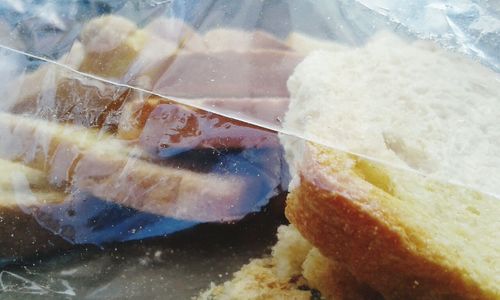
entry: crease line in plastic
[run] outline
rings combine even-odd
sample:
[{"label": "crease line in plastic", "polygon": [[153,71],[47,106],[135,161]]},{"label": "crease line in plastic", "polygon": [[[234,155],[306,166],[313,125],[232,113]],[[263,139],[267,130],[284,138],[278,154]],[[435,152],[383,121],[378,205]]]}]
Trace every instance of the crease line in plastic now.
[{"label": "crease line in plastic", "polygon": [[441,182],[450,184],[468,189],[492,196],[500,201],[500,194],[483,190],[477,186],[462,183],[462,182],[429,174],[424,172],[392,163],[363,154],[344,149],[329,142],[322,139],[313,139],[299,133],[274,126],[257,122],[249,118],[235,116],[229,113],[221,112],[202,105],[198,105],[192,101],[176,97],[171,97],[164,95],[138,87],[123,83],[120,83],[87,73],[79,71],[71,67],[44,57],[32,54],[0,44],[0,48],[9,51],[49,63],[53,64],[82,76],[105,83],[120,87],[128,88],[132,90],[142,92],[172,101],[176,103],[226,117],[235,120],[259,127],[260,128],[269,130],[295,138],[314,143],[346,153],[399,170],[409,172]]}]

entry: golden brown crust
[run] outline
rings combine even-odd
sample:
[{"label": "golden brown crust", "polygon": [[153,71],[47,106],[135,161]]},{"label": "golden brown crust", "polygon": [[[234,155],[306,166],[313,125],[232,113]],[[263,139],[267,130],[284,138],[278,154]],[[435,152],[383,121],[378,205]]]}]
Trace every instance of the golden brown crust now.
[{"label": "golden brown crust", "polygon": [[296,297],[303,299],[362,300],[374,300],[383,299],[380,294],[367,285],[357,280],[342,264],[327,258],[309,244],[292,225],[278,227],[278,242],[273,248],[271,257],[260,259],[253,259],[239,271],[235,273],[232,279],[218,286],[212,285],[210,289],[202,293],[200,299],[292,299]]},{"label": "golden brown crust", "polygon": [[302,266],[303,270],[302,274],[307,281],[310,287],[319,290],[321,294],[325,299],[344,300],[371,300],[384,299],[378,293],[365,283],[361,282],[350,273],[347,268],[340,263],[326,257],[321,254],[317,248],[312,248]]},{"label": "golden brown crust", "polygon": [[476,283],[470,281],[462,270],[441,264],[438,259],[430,257],[424,240],[419,238],[419,232],[414,232],[412,228],[408,228],[382,207],[388,196],[376,188],[373,194],[358,190],[360,177],[350,178],[342,174],[337,177],[342,186],[337,187],[328,180],[328,171],[325,167],[313,162],[301,176],[301,185],[288,196],[286,215],[302,234],[327,257],[343,262],[356,278],[371,285],[387,299],[496,299],[494,292],[484,290]]}]

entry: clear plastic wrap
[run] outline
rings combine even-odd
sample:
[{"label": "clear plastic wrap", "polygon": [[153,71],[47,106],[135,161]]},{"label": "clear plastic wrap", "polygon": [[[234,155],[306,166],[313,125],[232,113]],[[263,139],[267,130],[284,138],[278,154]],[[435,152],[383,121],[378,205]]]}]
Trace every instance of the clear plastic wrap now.
[{"label": "clear plastic wrap", "polygon": [[[112,5],[69,5],[69,16],[58,13],[57,2],[48,1],[43,8],[19,14],[13,30],[6,29],[1,43],[29,54],[52,60],[72,69],[120,84],[131,86],[192,106],[219,113],[291,135],[303,138],[442,180],[464,185],[492,194],[498,194],[499,180],[490,176],[473,178],[462,176],[477,166],[474,157],[487,156],[490,150],[477,151],[471,148],[493,137],[498,128],[484,129],[486,123],[498,116],[498,111],[485,109],[486,121],[460,119],[459,113],[446,119],[440,113],[437,93],[448,93],[447,102],[459,104],[461,100],[451,93],[465,86],[469,94],[479,106],[489,107],[498,100],[494,97],[498,90],[498,10],[493,4],[467,1],[454,4],[436,3],[408,3],[403,6],[390,2],[327,1],[318,3],[298,2],[229,3],[217,1],[213,3],[142,3],[130,2]],[[405,161],[404,154],[396,153],[397,159],[378,154],[368,145],[354,145],[339,137],[354,134],[347,129],[327,139],[289,122],[283,124],[289,93],[286,83],[296,66],[311,51],[321,49],[343,54],[349,62],[330,67],[333,73],[353,68],[351,61],[370,60],[373,64],[360,71],[366,82],[365,95],[357,95],[354,85],[331,95],[336,98],[332,103],[364,102],[370,95],[380,93],[379,81],[398,81],[398,61],[385,59],[381,54],[394,52],[400,61],[412,61],[416,64],[436,64],[436,70],[418,70],[411,64],[404,66],[414,77],[402,86],[383,87],[389,91],[399,89],[398,94],[374,105],[382,115],[385,106],[396,105],[405,94],[415,93],[425,99],[431,114],[439,116],[432,131],[444,136],[440,144],[428,144],[423,138],[412,145],[412,136],[382,137],[394,124],[381,124],[379,142],[397,139],[399,144],[406,146],[433,168],[419,167],[412,161]],[[418,87],[436,82],[448,73],[455,73],[465,68],[470,76],[447,79],[445,89]],[[413,43],[414,38],[431,40],[447,49],[467,55],[469,60],[482,62],[487,67],[480,67],[478,63],[465,61],[457,54],[432,50],[432,42]],[[419,131],[415,121],[402,116],[396,122],[409,127],[408,131]],[[477,132],[468,137],[462,134],[458,143],[449,128],[467,131],[472,128]],[[377,66],[390,64],[395,70],[379,77]],[[302,110],[297,118],[303,122],[315,117]],[[358,128],[372,126],[371,120],[361,118]],[[113,11],[113,15],[94,19],[97,13]],[[448,149],[437,155],[448,144],[456,144],[457,151]],[[385,39],[377,32],[394,32]],[[493,157],[487,165],[498,167]],[[427,115],[421,114],[414,119],[425,119]],[[458,159],[463,162],[459,168],[454,161]],[[300,98],[293,90],[292,100]],[[353,46],[366,50],[350,51]],[[485,167],[483,175],[492,171]],[[53,11],[54,15],[47,15],[46,11]],[[487,78],[482,84],[479,78]],[[411,54],[412,49],[421,50]],[[344,81],[357,79],[347,77]]]},{"label": "clear plastic wrap", "polygon": [[[187,239],[198,239],[208,226],[241,226],[239,232],[226,229],[237,237],[259,222],[259,215],[277,205],[285,192],[296,185],[309,141],[352,154],[392,170],[471,189],[498,198],[500,194],[500,55],[500,7],[488,1],[434,2],[341,0],[327,1],[18,1],[0,3],[0,96],[0,160],[5,173],[0,184],[5,204],[0,212],[3,230],[0,263],[9,264],[17,260],[92,245],[108,250],[118,243],[168,237],[166,244],[153,245],[151,250],[169,246],[178,234],[194,231]],[[0,274],[2,291],[39,294],[94,297],[109,296],[110,290],[94,284],[74,289],[63,279],[37,285],[29,273],[22,276],[8,268]],[[162,259],[147,249],[146,261],[168,268]],[[274,233],[276,224],[282,221],[282,210],[273,217],[265,231]],[[263,238],[251,256],[258,256],[273,238]],[[172,298],[194,296],[199,290],[185,288]],[[252,243],[238,240],[221,244],[229,248]],[[187,266],[184,274],[187,279],[201,269]],[[179,252],[201,258],[182,247],[191,247],[182,241]],[[197,277],[200,286],[217,279]],[[240,255],[232,271],[249,255]],[[207,259],[226,272],[217,262],[217,255]],[[41,265],[37,268],[54,276]],[[14,283],[5,283],[3,276]]]}]

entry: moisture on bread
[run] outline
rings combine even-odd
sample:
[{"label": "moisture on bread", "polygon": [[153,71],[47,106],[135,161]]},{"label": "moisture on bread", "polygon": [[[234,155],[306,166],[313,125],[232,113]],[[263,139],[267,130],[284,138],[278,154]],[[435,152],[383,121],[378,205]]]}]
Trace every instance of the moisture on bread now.
[{"label": "moisture on bread", "polygon": [[[0,107],[4,110],[9,110],[18,105],[19,100],[32,99],[30,104],[34,105],[37,99],[40,102],[44,100],[42,95],[47,91],[53,90],[58,84],[62,78],[65,78],[71,71],[66,70],[55,64],[47,63],[42,65],[34,71],[30,72],[22,73],[22,75],[12,81],[9,86],[10,90],[6,91],[6,95]],[[64,54],[57,62],[57,63],[65,65],[72,69],[78,69],[80,66],[85,56],[82,44],[78,42],[75,42],[68,53]]]},{"label": "moisture on bread", "polygon": [[[487,68],[458,55],[449,53],[427,42],[408,42],[387,33],[377,35],[364,46],[356,49],[312,52],[297,68],[288,83],[292,100],[283,127],[332,148],[283,136],[289,162],[296,177],[287,201],[286,215],[304,237],[332,262],[342,264],[355,279],[368,285],[388,299],[500,299],[500,200],[494,195],[499,193],[500,145],[495,137],[500,129],[498,120],[500,87],[497,74]],[[346,150],[374,158],[362,158],[336,149]]]},{"label": "moisture on bread", "polygon": [[256,98],[236,97],[227,98],[217,97],[207,99],[193,100],[199,107],[217,111],[219,113],[234,116],[238,119],[254,121],[251,123],[259,123],[270,124],[276,126],[281,126],[284,118],[284,114],[288,106],[289,101],[289,97],[260,97]]}]

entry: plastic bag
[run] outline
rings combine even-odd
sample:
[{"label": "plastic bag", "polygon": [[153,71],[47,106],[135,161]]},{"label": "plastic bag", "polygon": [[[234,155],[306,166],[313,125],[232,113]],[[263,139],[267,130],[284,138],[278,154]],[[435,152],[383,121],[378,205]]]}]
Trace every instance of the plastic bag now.
[{"label": "plastic bag", "polygon": [[[127,3],[105,8],[114,11],[113,16],[93,20],[95,13],[81,13],[82,7],[70,7],[69,11],[77,16],[75,22],[52,18],[47,26],[29,27],[25,22],[40,19],[43,24],[47,19],[40,12],[21,14],[14,31],[3,39],[5,45],[16,45],[16,49],[52,60],[59,59],[62,65],[117,83],[134,86],[188,105],[219,113],[291,135],[304,138],[391,165],[467,186],[492,194],[498,194],[499,181],[488,178],[469,178],[462,175],[477,166],[463,155],[464,165],[459,168],[454,160],[468,147],[489,138],[489,133],[482,135],[484,123],[469,119],[464,126],[458,121],[452,124],[445,120],[435,124],[435,131],[446,136],[440,145],[429,144],[422,140],[417,142],[423,145],[412,145],[411,136],[378,137],[388,143],[397,139],[399,144],[414,148],[419,157],[429,156],[426,165],[434,164],[433,168],[416,166],[414,162],[399,158],[392,159],[377,154],[368,145],[356,146],[344,141],[339,136],[352,134],[347,129],[327,140],[288,123],[283,126],[284,112],[287,108],[289,92],[285,84],[298,63],[313,49],[324,49],[332,51],[349,51],[349,45],[369,49],[352,55],[352,59],[360,59],[367,56],[381,64],[388,64],[375,51],[388,52],[400,47],[415,48],[411,41],[379,38],[375,33],[388,30],[407,38],[430,39],[449,49],[463,53],[493,69],[490,73],[471,62],[471,71],[489,79],[482,84],[488,85],[489,93],[496,92],[499,64],[497,34],[498,12],[487,3],[460,2],[454,5],[437,2],[408,5],[395,10],[392,2],[325,1],[311,5],[307,2],[249,3],[232,3],[216,1],[213,5],[195,3]],[[462,136],[458,143],[452,137],[449,127],[468,129],[472,127],[479,133],[473,137]],[[366,76],[372,86],[365,96],[377,92],[377,81],[397,79],[395,71],[384,78]],[[443,144],[457,143],[457,152],[433,156]],[[430,75],[414,73],[413,84],[426,84],[422,78]],[[461,78],[448,80],[449,88],[458,90]],[[398,121],[413,129],[418,127],[403,115]],[[431,113],[440,115],[435,100],[430,96]],[[423,64],[449,55],[443,53],[434,57],[422,58]],[[434,75],[433,82],[448,72],[456,72],[453,68]],[[375,107],[393,104],[397,99],[389,98],[386,103],[375,103]],[[71,56],[78,56],[83,50],[84,58],[76,64]],[[315,117],[304,112],[300,117],[303,122]],[[26,40],[26,27],[30,28],[30,34],[39,38]],[[498,111],[487,113],[487,120],[498,117]],[[361,120],[360,128],[372,126],[369,120]],[[390,131],[391,124],[381,124],[381,131]],[[496,100],[493,96],[485,100],[489,108]],[[319,39],[311,39],[299,32],[304,32]],[[255,29],[254,33],[234,28]],[[406,92],[420,93],[422,89],[413,91],[409,87]],[[450,102],[462,101],[450,95]],[[318,21],[310,22],[310,16],[317,16]],[[338,68],[351,68],[349,62]],[[413,59],[410,54],[399,59]],[[347,103],[352,100],[346,98],[339,101]],[[473,156],[489,155],[487,151]],[[69,51],[69,57],[60,56]],[[434,158],[444,163],[435,163]]]},{"label": "plastic bag", "polygon": [[[407,2],[403,6],[391,1],[203,1],[116,1],[110,2],[10,1],[0,5],[1,76],[1,159],[16,172],[6,178],[5,193],[15,198],[13,210],[43,228],[32,235],[57,235],[50,243],[60,249],[76,244],[103,244],[165,236],[205,222],[234,222],[265,207],[269,200],[288,187],[288,166],[284,162],[282,144],[286,147],[305,140],[353,153],[373,161],[498,196],[500,179],[496,174],[500,144],[491,142],[499,128],[498,94],[500,62],[498,9],[485,2]],[[462,77],[448,78],[448,73],[459,74],[463,65],[471,76],[473,93],[482,117],[460,120],[440,115],[441,96],[428,84],[449,85],[447,100],[456,104],[459,113],[462,99],[452,92],[462,87]],[[409,110],[388,121],[383,118],[400,105],[416,91],[431,111],[426,115]],[[8,252],[0,255],[5,261],[33,254],[33,247],[18,251],[33,240],[19,241],[17,232],[9,241]],[[336,97],[336,101],[322,107],[312,98],[330,89],[332,83],[321,80],[334,78],[344,89],[321,97]],[[435,72],[420,73],[404,60],[439,65]],[[442,136],[435,144],[425,140],[427,130]],[[431,129],[422,127],[426,117],[440,119]],[[52,251],[42,243],[34,247],[40,253]],[[398,83],[398,75],[405,71],[409,82]],[[344,125],[336,127],[317,128],[329,122]],[[484,156],[492,158],[483,163],[477,161]],[[11,160],[24,166],[10,166]],[[12,217],[10,209],[2,215]],[[383,70],[382,66],[397,66]]]}]

